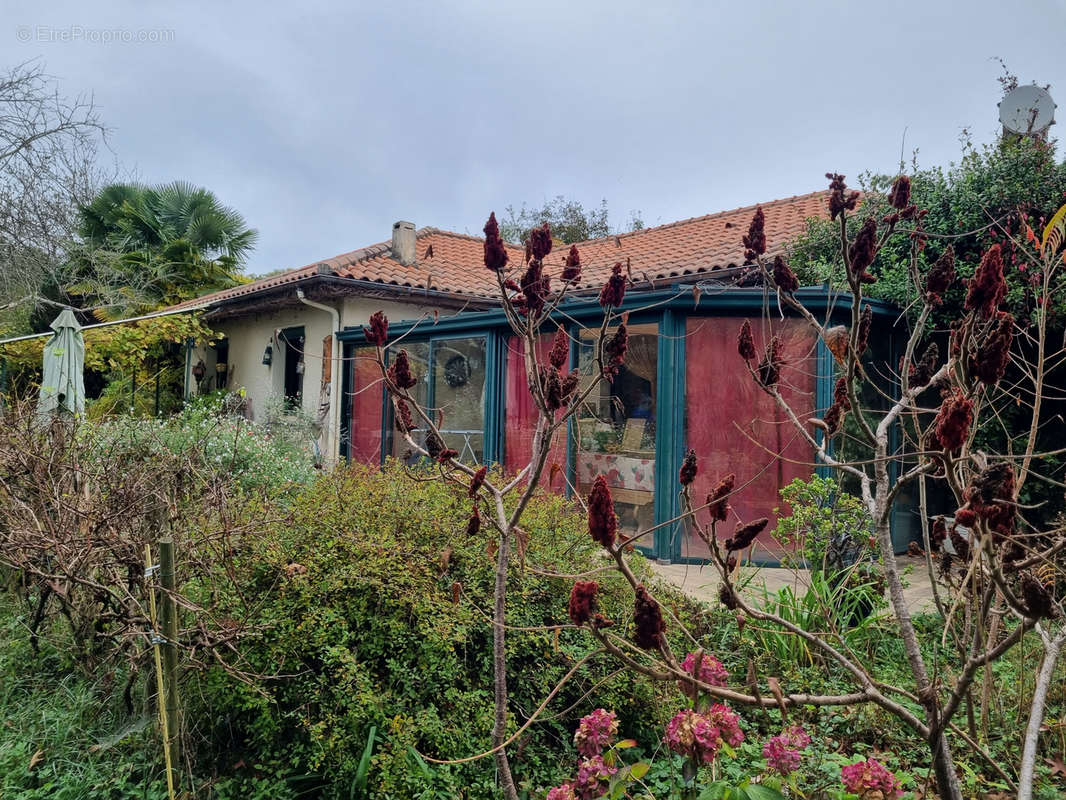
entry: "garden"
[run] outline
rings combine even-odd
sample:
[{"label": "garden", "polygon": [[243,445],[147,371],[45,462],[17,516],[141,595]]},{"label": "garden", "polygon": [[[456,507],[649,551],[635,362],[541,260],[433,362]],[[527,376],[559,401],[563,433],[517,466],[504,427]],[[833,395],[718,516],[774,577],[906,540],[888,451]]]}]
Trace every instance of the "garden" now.
[{"label": "garden", "polygon": [[[866,200],[831,173],[828,231],[815,229],[794,260],[767,259],[762,208],[740,236],[767,290],[766,314],[737,324],[736,368],[779,405],[828,473],[788,485],[772,533],[807,577],[807,591],[760,592],[745,565],[769,518],[739,519],[729,506],[737,476],[716,474],[705,498],[692,490],[705,454],[690,451],[679,464],[681,523],[705,541],[720,586],[717,603],[703,604],[662,583],[619,524],[606,480],[568,497],[545,491],[556,436],[579,418],[584,400],[626,362],[628,316],[619,309],[633,284],[620,263],[598,292],[603,320],[583,367],[570,367],[559,305],[581,280],[581,250],[571,246],[558,275],[546,271],[553,240],[547,225],[530,230],[524,263],[510,263],[493,214],[485,225],[485,265],[498,279],[501,308],[524,349],[526,378],[537,414],[528,463],[514,473],[467,461],[448,443],[441,417],[418,403],[412,362],[380,312],[365,329],[406,455],[383,466],[317,469],[309,431],[282,412],[267,426],[245,420],[239,394],[200,398],[169,418],[105,415],[40,423],[30,408],[11,402],[0,426],[0,572],[6,589],[0,599],[0,796],[18,798],[599,798],[728,800],[1060,797],[1066,787],[1066,699],[1059,653],[1065,640],[1061,450],[1048,429],[1062,399],[1056,387],[1066,206],[1044,220],[1013,210],[970,255],[932,224],[919,177],[897,176],[878,197]],[[823,414],[804,420],[787,404],[777,325],[787,312],[809,326],[837,360],[835,392]],[[898,365],[871,360],[869,295],[883,277],[906,314],[906,339]],[[797,271],[816,269],[836,287],[849,324],[831,327],[796,300]],[[892,540],[891,515],[903,494],[920,498],[922,541],[912,545],[921,567],[904,567]],[[906,582],[931,580],[936,607],[915,614],[904,599]]]}]

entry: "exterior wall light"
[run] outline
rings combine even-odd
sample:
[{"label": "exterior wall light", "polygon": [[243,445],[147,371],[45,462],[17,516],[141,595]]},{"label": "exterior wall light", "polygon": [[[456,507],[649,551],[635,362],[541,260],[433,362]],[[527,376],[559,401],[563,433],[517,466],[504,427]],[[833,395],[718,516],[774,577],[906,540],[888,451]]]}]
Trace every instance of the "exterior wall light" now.
[{"label": "exterior wall light", "polygon": [[272,344],[268,343],[265,349],[262,361],[263,365],[270,367],[272,363]]}]

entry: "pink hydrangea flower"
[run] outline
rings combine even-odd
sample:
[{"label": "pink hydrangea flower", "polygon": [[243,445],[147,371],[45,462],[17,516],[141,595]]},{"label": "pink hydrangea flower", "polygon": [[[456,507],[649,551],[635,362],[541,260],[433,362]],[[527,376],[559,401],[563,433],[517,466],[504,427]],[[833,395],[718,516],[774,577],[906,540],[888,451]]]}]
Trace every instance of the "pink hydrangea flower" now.
[{"label": "pink hydrangea flower", "polygon": [[718,729],[721,739],[734,748],[744,741],[744,735],[740,728],[739,715],[734,712],[727,706],[723,704],[714,704],[706,715]]},{"label": "pink hydrangea flower", "polygon": [[573,789],[578,800],[592,800],[604,796],[609,787],[609,779],[618,771],[617,767],[607,764],[600,754],[583,760],[579,764],[576,779],[573,785]]},{"label": "pink hydrangea flower", "polygon": [[618,731],[618,723],[615,712],[598,708],[581,719],[574,737],[574,742],[577,750],[582,756],[591,757],[600,755],[604,749],[610,745]]},{"label": "pink hydrangea flower", "polygon": [[577,800],[577,796],[574,791],[573,786],[569,783],[564,783],[551,789],[546,796],[546,800]]},{"label": "pink hydrangea flower", "polygon": [[902,795],[902,788],[900,783],[890,771],[875,759],[871,758],[841,768],[841,776],[844,787],[848,792],[864,797],[876,791],[881,793],[886,798],[896,798]]},{"label": "pink hydrangea flower", "polygon": [[664,742],[670,749],[679,754],[709,763],[714,760],[724,742],[734,747],[743,741],[744,736],[739,727],[739,717],[725,705],[717,704],[705,715],[689,709],[679,712],[667,725]]},{"label": "pink hydrangea flower", "polygon": [[[725,687],[729,674],[719,660],[710,654],[689,652],[682,663],[682,670],[708,685]],[[682,690],[687,694],[691,694],[692,686],[682,685]]]},{"label": "pink hydrangea flower", "polygon": [[777,772],[782,776],[787,776],[796,770],[802,761],[800,752],[810,744],[810,737],[801,726],[793,725],[780,734],[769,739],[763,746],[762,753],[767,762],[769,768]]}]

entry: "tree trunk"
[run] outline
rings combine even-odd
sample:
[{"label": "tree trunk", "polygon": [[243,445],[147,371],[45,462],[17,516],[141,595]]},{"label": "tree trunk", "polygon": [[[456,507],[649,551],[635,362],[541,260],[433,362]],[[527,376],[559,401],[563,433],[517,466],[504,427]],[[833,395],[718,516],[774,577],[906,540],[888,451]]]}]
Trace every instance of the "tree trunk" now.
[{"label": "tree trunk", "polygon": [[1032,699],[1029,719],[1024,738],[1018,785],[1018,800],[1031,800],[1035,767],[1038,751],[1040,729],[1043,721],[1048,691],[1053,678],[1056,665],[1063,645],[1066,641],[1066,628],[1062,628],[1053,639],[1045,640],[1045,652],[1037,678]]},{"label": "tree trunk", "polygon": [[[890,518],[887,509],[882,508],[877,515],[877,533],[890,600],[919,696],[928,695],[931,699],[925,713],[927,723],[931,729],[938,728],[940,724],[938,719],[939,703],[929,679],[904,593],[891,536]],[[941,733],[935,733],[929,742],[938,795],[943,800],[963,800],[948,742]],[[883,497],[888,493],[879,486],[878,496]],[[887,470],[884,479],[887,491]]]},{"label": "tree trunk", "polygon": [[507,800],[518,800],[517,792],[505,748],[501,747],[506,738],[508,701],[506,647],[506,590],[509,555],[510,536],[505,533],[500,535],[500,544],[497,557],[493,621],[493,678],[494,684],[495,718],[492,736],[492,744],[494,748],[499,747],[495,754],[495,759],[501,788]]}]

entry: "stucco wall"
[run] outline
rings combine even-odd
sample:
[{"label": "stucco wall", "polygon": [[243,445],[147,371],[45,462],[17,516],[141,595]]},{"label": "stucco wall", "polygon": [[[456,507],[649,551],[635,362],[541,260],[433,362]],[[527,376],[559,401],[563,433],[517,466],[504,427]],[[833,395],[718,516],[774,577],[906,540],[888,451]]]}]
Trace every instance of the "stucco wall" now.
[{"label": "stucco wall", "polygon": [[[292,327],[303,327],[305,336],[302,406],[309,414],[316,415],[319,410],[323,369],[323,339],[333,334],[331,315],[324,310],[303,306],[266,314],[257,314],[208,324],[228,341],[228,389],[245,389],[252,418],[261,422],[269,397],[284,393],[285,348],[275,337],[275,332]],[[399,303],[364,297],[349,297],[324,304],[339,307],[341,327],[366,323],[374,312],[382,310],[394,321],[414,319],[427,312],[432,313],[433,307]],[[199,348],[192,353],[191,364],[203,359],[208,377],[216,375],[214,348]],[[267,343],[273,344],[273,361],[270,367],[261,364]],[[336,436],[331,436],[329,447],[332,455],[336,449]],[[213,382],[205,381],[205,388],[213,386]]]}]

